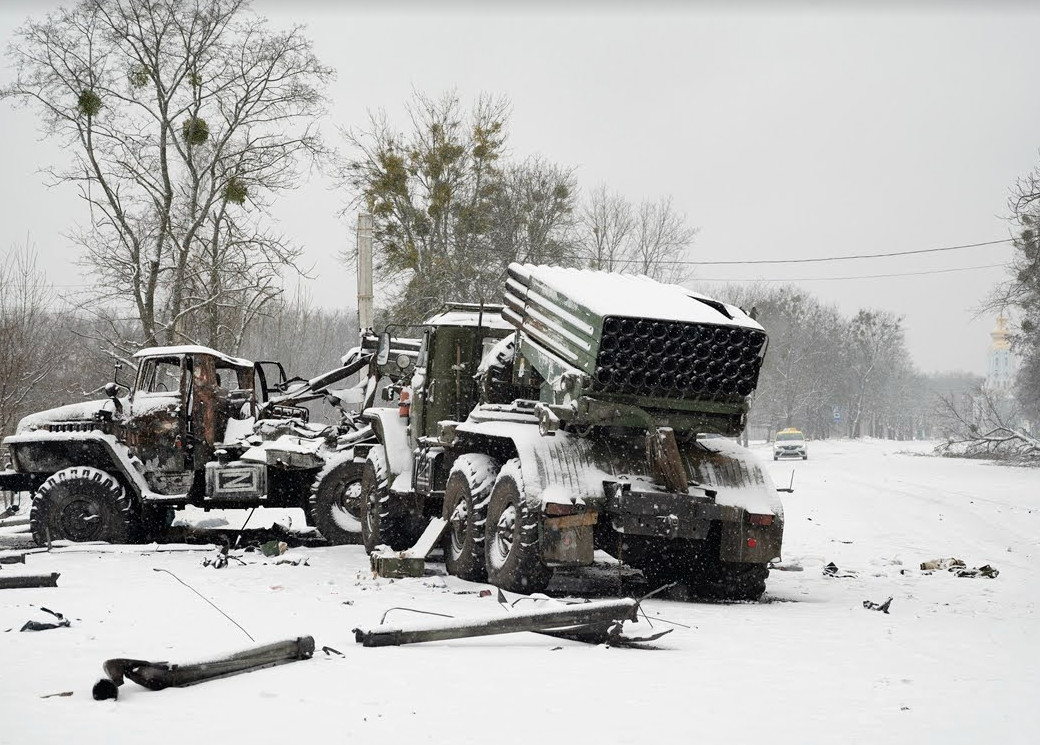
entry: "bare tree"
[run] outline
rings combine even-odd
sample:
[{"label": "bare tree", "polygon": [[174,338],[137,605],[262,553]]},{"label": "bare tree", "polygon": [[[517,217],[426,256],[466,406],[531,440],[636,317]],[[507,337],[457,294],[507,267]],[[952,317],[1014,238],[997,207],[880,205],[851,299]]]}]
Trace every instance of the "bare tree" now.
[{"label": "bare tree", "polygon": [[140,322],[145,344],[184,340],[206,328],[213,337],[221,323],[212,320],[217,308],[236,307],[256,312],[273,298],[271,277],[297,260],[299,250],[263,226],[263,216],[274,195],[299,184],[301,162],[324,151],[314,120],[323,110],[323,89],[332,72],[320,64],[299,27],[276,32],[249,10],[246,0],[83,0],[20,28],[7,52],[17,77],[0,91],[0,97],[37,109],[47,133],[67,145],[73,164],[48,170],[55,183],[75,183],[90,209],[89,226],[75,236],[97,281],[94,299],[102,304],[129,303]]},{"label": "bare tree", "polygon": [[625,272],[631,264],[632,240],[635,227],[635,219],[631,203],[618,194],[609,190],[606,185],[600,185],[589,193],[581,209],[578,223],[581,236],[581,249],[590,268],[604,271]]},{"label": "bare tree", "polygon": [[30,412],[44,386],[45,379],[57,363],[56,314],[52,306],[56,298],[54,291],[37,265],[35,252],[27,245],[12,250],[0,258],[0,433],[8,434],[22,415]]},{"label": "bare tree", "polygon": [[847,434],[852,437],[860,437],[864,415],[880,406],[887,391],[887,387],[899,364],[909,358],[905,346],[901,319],[885,311],[860,310],[850,323],[845,343],[846,358],[849,372],[847,398]]},{"label": "bare tree", "polygon": [[645,201],[636,206],[602,185],[591,192],[584,202],[577,225],[578,231],[577,241],[585,261],[591,268],[646,275],[664,282],[681,283],[693,276],[689,265],[684,260],[698,230],[689,225],[684,215],[675,209],[671,197],[664,197],[655,201]]},{"label": "bare tree", "polygon": [[697,232],[696,228],[689,226],[685,216],[674,207],[672,199],[669,195],[654,202],[648,200],[641,203],[636,213],[633,234],[632,261],[631,271],[649,276],[664,282],[682,283],[691,277],[690,267],[683,262]]}]

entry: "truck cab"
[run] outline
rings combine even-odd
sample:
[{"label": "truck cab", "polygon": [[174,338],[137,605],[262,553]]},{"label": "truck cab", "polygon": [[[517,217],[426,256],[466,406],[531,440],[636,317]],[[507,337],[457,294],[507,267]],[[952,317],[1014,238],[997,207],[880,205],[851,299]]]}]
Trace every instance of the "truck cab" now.
[{"label": "truck cab", "polygon": [[475,375],[480,362],[495,343],[514,332],[515,328],[502,319],[500,306],[453,303],[424,323],[422,338],[410,391],[411,421],[409,441],[413,448],[418,447],[422,438],[437,438],[438,423],[445,420],[463,421],[478,402],[478,393]]}]

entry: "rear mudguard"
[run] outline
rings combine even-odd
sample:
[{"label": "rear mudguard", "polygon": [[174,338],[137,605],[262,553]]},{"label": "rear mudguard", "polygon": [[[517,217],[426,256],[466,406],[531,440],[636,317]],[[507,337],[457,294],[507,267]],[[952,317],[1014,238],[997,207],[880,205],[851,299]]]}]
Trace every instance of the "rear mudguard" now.
[{"label": "rear mudguard", "polygon": [[[690,486],[686,494],[670,493],[655,478],[642,441],[580,436],[561,431],[552,436],[540,436],[537,427],[525,422],[469,421],[458,425],[457,432],[462,448],[505,450],[504,440],[519,459],[529,506],[544,516],[547,503],[582,504],[590,511],[600,512],[600,520],[609,518],[613,498],[620,485],[633,497],[646,503],[639,511],[649,516],[659,502],[661,512],[673,511],[676,497],[691,501],[689,513],[706,522],[721,524],[720,559],[733,562],[765,563],[781,555],[783,508],[772,480],[753,453],[728,439],[715,438],[677,443]],[[769,525],[752,525],[751,514],[760,523],[772,518]],[[554,526],[555,519],[543,517],[543,525]]]}]

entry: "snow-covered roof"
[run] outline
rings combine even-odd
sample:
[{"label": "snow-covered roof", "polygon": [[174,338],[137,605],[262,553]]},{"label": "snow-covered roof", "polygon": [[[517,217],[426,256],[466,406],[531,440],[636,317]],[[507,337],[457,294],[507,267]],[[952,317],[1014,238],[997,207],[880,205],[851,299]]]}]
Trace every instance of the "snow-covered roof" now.
[{"label": "snow-covered roof", "polygon": [[232,365],[248,367],[252,367],[253,363],[248,360],[232,357],[208,347],[200,345],[181,345],[177,346],[152,347],[141,349],[133,355],[134,359],[143,357],[184,355],[193,354],[203,354],[212,356]]},{"label": "snow-covered roof", "polygon": [[[643,275],[634,275],[540,265],[525,264],[521,267],[523,272],[553,288],[578,304],[601,316],[640,317],[684,322],[742,326],[761,329],[760,325],[735,306],[719,302],[681,286],[661,283]],[[732,317],[728,318],[703,300],[723,305]]]},{"label": "snow-covered roof", "polygon": [[478,311],[462,310],[447,310],[437,314],[425,321],[423,325],[436,326],[460,326],[475,327],[480,322],[483,327],[506,330],[513,330],[513,326],[504,320],[497,308],[493,310],[485,310],[482,314]]}]

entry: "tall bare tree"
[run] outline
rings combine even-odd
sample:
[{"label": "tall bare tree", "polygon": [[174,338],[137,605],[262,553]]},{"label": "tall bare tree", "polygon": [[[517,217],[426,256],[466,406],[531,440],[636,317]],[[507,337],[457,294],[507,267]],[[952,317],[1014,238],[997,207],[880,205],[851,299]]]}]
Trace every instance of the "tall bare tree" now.
[{"label": "tall bare tree", "polygon": [[35,252],[27,245],[15,248],[0,257],[0,433],[9,434],[21,416],[31,411],[49,373],[60,361],[56,354],[57,323],[53,305],[56,299],[54,291],[37,265]]},{"label": "tall bare tree", "polygon": [[849,372],[846,409],[848,413],[847,422],[847,434],[852,437],[861,436],[865,416],[881,407],[890,383],[907,357],[901,319],[886,311],[872,310],[860,310],[850,323],[845,341],[845,352]]},{"label": "tall bare tree", "polygon": [[632,256],[633,264],[632,271],[666,282],[681,283],[691,277],[690,266],[683,262],[697,232],[696,228],[689,225],[685,215],[675,208],[671,197],[667,196],[654,201],[645,201],[640,204],[635,216]]},{"label": "tall bare tree", "polygon": [[580,212],[579,229],[581,236],[581,247],[590,268],[604,271],[623,272],[631,265],[632,237],[635,227],[635,219],[631,203],[602,184],[588,193]]},{"label": "tall bare tree", "polygon": [[684,262],[697,231],[675,207],[670,195],[654,201],[647,200],[635,205],[602,184],[589,193],[582,206],[578,223],[578,244],[590,268],[647,275],[664,282],[681,283],[692,277],[690,266]]},{"label": "tall bare tree", "polygon": [[215,309],[233,307],[255,312],[273,298],[271,277],[297,261],[298,249],[263,225],[266,208],[278,193],[298,185],[303,162],[324,151],[314,118],[323,112],[325,86],[332,73],[318,61],[300,27],[275,32],[241,0],[81,0],[42,19],[31,19],[17,31],[7,53],[17,78],[0,91],[0,97],[38,110],[46,133],[67,145],[72,165],[48,170],[54,182],[75,184],[90,209],[88,226],[76,235],[96,280],[95,301],[130,304],[140,321],[145,344],[186,340],[206,331],[212,343],[221,340]]}]

